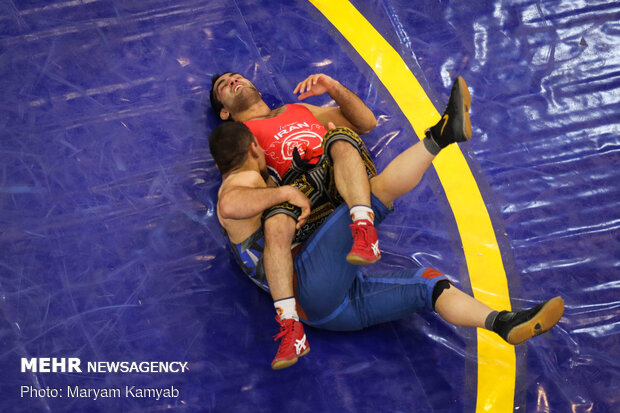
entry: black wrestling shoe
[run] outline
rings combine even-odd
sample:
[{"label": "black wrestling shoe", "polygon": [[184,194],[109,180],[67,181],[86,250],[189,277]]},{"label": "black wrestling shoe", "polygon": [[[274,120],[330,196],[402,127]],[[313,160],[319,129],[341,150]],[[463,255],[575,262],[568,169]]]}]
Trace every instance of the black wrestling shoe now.
[{"label": "black wrestling shoe", "polygon": [[493,330],[509,343],[515,345],[519,344],[533,337],[541,334],[551,329],[560,319],[564,312],[564,302],[562,298],[558,296],[537,305],[531,309],[515,312],[502,311],[498,313],[493,323]]},{"label": "black wrestling shoe", "polygon": [[442,149],[448,145],[455,142],[462,142],[470,139],[472,135],[472,129],[469,115],[469,111],[471,104],[471,97],[465,80],[460,76],[455,79],[448,103],[441,119],[438,123],[426,131],[425,147],[435,156]]}]

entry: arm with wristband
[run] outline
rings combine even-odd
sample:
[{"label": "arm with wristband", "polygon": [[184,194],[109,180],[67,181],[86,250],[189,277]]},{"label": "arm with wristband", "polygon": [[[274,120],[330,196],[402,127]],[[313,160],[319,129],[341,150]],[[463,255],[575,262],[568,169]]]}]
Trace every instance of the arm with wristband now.
[{"label": "arm with wristband", "polygon": [[242,220],[256,217],[272,206],[287,202],[301,209],[301,214],[298,219],[297,226],[302,227],[310,212],[310,201],[303,193],[293,186],[288,185],[277,187],[269,187],[258,172],[250,171],[243,171],[229,176],[222,185],[218,199],[218,210],[221,218],[232,220]]}]

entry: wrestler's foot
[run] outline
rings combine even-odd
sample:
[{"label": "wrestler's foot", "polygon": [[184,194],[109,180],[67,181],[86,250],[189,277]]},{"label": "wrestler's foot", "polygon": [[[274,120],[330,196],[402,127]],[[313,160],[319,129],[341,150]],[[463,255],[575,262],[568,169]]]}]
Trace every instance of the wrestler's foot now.
[{"label": "wrestler's foot", "polygon": [[282,339],[276,355],[271,364],[272,369],[276,370],[288,367],[296,363],[299,357],[307,354],[310,350],[309,344],[307,342],[302,322],[292,319],[288,319],[280,320],[279,316],[276,316],[276,320],[280,325],[280,333],[274,337],[274,342],[281,338]]},{"label": "wrestler's foot", "polygon": [[425,145],[430,152],[435,155],[442,149],[448,145],[455,142],[462,142],[470,139],[472,135],[472,129],[468,111],[471,105],[471,98],[465,80],[461,77],[457,77],[454,82],[448,103],[441,119],[438,123],[426,131]]},{"label": "wrestler's foot", "polygon": [[533,337],[541,334],[549,330],[559,321],[563,314],[564,310],[564,300],[560,297],[555,297],[545,302],[541,303],[530,309],[516,312],[501,311],[496,317],[493,330],[509,343],[515,345],[519,344]]},{"label": "wrestler's foot", "polygon": [[364,220],[359,220],[350,225],[353,236],[353,247],[345,259],[350,263],[356,265],[367,265],[377,262],[381,257],[381,253],[379,247],[379,243],[376,229],[370,221]]}]

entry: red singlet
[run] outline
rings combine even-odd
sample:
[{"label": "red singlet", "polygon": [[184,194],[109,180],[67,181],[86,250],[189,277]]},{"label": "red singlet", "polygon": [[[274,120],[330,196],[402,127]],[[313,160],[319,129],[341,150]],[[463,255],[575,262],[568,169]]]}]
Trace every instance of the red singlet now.
[{"label": "red singlet", "polygon": [[318,161],[323,152],[321,144],[326,130],[305,106],[297,104],[288,104],[280,115],[270,118],[246,121],[244,123],[251,131],[265,151],[267,166],[276,172],[280,180],[291,166],[293,155],[293,150],[296,146],[302,158],[314,164]]}]

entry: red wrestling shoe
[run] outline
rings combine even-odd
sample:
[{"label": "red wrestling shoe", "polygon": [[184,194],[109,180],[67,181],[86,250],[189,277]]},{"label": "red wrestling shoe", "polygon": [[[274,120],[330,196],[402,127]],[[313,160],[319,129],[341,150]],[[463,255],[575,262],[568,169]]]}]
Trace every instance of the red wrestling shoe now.
[{"label": "red wrestling shoe", "polygon": [[351,227],[353,236],[353,247],[345,259],[350,263],[356,265],[367,265],[377,262],[381,257],[381,253],[379,247],[379,243],[376,229],[370,221],[364,220],[359,220],[349,226]]},{"label": "red wrestling shoe", "polygon": [[281,338],[282,339],[276,355],[271,364],[272,369],[276,370],[288,367],[296,363],[299,357],[307,354],[310,350],[306,337],[302,323],[293,319],[280,320],[279,316],[276,316],[276,320],[280,325],[280,333],[274,337],[274,342]]}]

